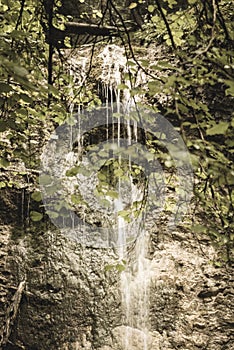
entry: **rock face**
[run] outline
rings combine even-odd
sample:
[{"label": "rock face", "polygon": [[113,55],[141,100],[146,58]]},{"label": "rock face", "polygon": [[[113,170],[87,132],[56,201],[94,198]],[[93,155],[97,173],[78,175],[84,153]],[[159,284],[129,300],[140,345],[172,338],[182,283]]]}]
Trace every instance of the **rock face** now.
[{"label": "rock face", "polygon": [[[1,254],[0,277],[2,311],[0,315],[1,329],[1,344],[3,349],[54,350],[94,349],[99,350],[125,350],[122,336],[128,325],[122,323],[123,313],[121,306],[120,280],[121,272],[117,266],[118,258],[114,250],[85,248],[58,232],[47,223],[35,224],[24,228],[17,224],[18,206],[11,195],[5,202],[1,217]],[[172,232],[159,223],[150,228],[150,244],[148,251],[151,275],[149,305],[149,325],[148,350],[172,350],[176,349],[189,350],[230,350],[232,346],[232,335],[233,319],[232,308],[234,291],[232,281],[233,275],[230,267],[216,267],[212,262],[218,256],[207,237],[198,237],[181,226]],[[143,350],[142,338],[138,329],[132,329],[132,350]],[[11,207],[12,223],[6,215],[7,204]],[[17,294],[19,283],[26,282],[21,295]],[[18,307],[14,302],[18,296]],[[9,333],[5,332],[8,324]],[[15,317],[11,314],[13,309]]]},{"label": "rock face", "polygon": [[[68,242],[65,237],[49,231],[45,233],[35,232],[16,242],[8,241],[9,246],[7,262],[8,271],[12,272],[14,283],[11,284],[17,289],[18,282],[27,279],[26,288],[22,297],[17,319],[15,321],[8,344],[3,348],[10,349],[26,348],[31,349],[77,349],[82,348],[91,349],[91,344],[98,344],[105,343],[105,339],[111,332],[111,326],[109,329],[109,322],[114,325],[119,324],[120,313],[117,312],[120,302],[118,295],[118,274],[114,271],[106,271],[105,266],[111,261],[113,254],[109,252],[86,250],[72,242]],[[9,305],[12,299],[8,297]]]},{"label": "rock face", "polygon": [[211,262],[215,257],[215,252],[212,248],[209,241],[201,243],[195,240],[191,233],[189,234],[179,232],[170,235],[171,239],[168,238],[158,243],[157,247],[154,253],[152,268],[153,272],[150,308],[151,324],[152,330],[155,335],[155,341],[151,347],[155,349],[230,349],[231,343],[231,300],[233,300],[233,290],[231,286],[231,271],[214,267]]}]

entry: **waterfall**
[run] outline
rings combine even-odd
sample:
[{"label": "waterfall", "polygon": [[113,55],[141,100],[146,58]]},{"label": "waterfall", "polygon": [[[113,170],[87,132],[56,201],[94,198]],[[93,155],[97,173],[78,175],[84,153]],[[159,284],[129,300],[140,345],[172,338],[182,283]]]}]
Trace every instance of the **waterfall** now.
[{"label": "waterfall", "polygon": [[[141,227],[134,227],[140,231],[133,248],[130,253],[126,238],[125,226],[127,225],[123,217],[117,215],[118,243],[119,248],[118,251],[119,260],[125,263],[125,268],[121,273],[121,294],[123,314],[122,326],[120,327],[117,341],[122,350],[150,350],[149,321],[149,300],[150,278],[150,261],[147,257],[147,251],[149,244],[149,234]],[[128,113],[134,104],[128,89],[122,90],[122,107],[121,104],[119,85],[125,83],[130,87],[129,81],[123,81],[123,72],[127,72],[127,61],[125,57],[123,49],[114,45],[106,46],[100,55],[103,60],[101,79],[105,87],[104,91],[107,91],[106,96],[106,101],[111,104],[113,111],[113,97],[116,96],[117,113],[120,113],[121,107],[125,113],[127,129],[127,143],[130,147],[133,141],[137,143],[137,123],[135,120],[131,129],[130,119],[128,117]],[[131,176],[131,164],[132,166],[131,154],[128,154],[128,161],[130,191],[127,195],[131,197],[132,204],[138,195]],[[118,186],[119,197],[114,201],[114,209],[117,213],[124,209],[124,202],[121,195],[121,189],[123,186],[123,180],[119,177]],[[118,120],[118,138],[117,143],[119,148],[120,142],[120,117]],[[109,121],[107,108],[107,125]],[[121,164],[121,156],[119,156],[119,164]],[[137,224],[141,226],[141,221]]]},{"label": "waterfall", "polygon": [[[70,211],[70,224],[67,217],[62,218],[62,228],[69,230],[74,237],[82,237],[84,244],[92,246],[94,237],[97,246],[106,240],[111,243],[117,253],[117,261],[125,267],[120,273],[120,283],[122,307],[122,326],[113,329],[114,349],[129,350],[150,350],[149,319],[150,260],[146,257],[149,244],[149,236],[143,225],[144,216],[142,210],[144,200],[146,184],[144,170],[138,168],[136,173],[139,145],[138,124],[136,120],[130,120],[130,110],[135,107],[129,89],[120,90],[119,85],[124,84],[130,86],[123,78],[123,73],[128,72],[126,59],[123,49],[115,45],[107,45],[99,55],[102,60],[102,70],[99,78],[102,85],[99,89],[103,94],[104,105],[98,112],[98,118],[103,117],[103,123],[92,125],[95,120],[87,117],[87,133],[83,132],[83,119],[85,115],[80,106],[73,105],[73,97],[78,93],[72,90],[78,88],[85,82],[85,75],[87,58],[82,57],[70,59],[69,73],[72,80],[70,95],[70,114],[75,118],[65,129],[61,129],[55,139],[61,139],[58,143],[56,150],[51,148],[50,152],[56,155],[57,162],[54,167],[58,181],[58,187],[62,182],[63,188],[58,191],[59,199],[65,197],[69,207],[76,208],[82,219],[78,221],[76,215]],[[91,174],[81,173],[75,173],[70,176],[66,176],[68,170],[76,171],[83,163],[83,170],[91,170]],[[63,161],[63,143],[64,145],[67,137],[69,152]],[[95,215],[100,223],[97,228],[87,222],[92,222]],[[74,148],[75,143],[79,153],[75,157]],[[59,222],[55,213],[54,217],[55,223]],[[134,145],[136,152],[129,151]],[[102,154],[106,154],[107,159],[103,159]],[[102,187],[103,176],[106,181]],[[76,198],[82,198],[82,204]],[[61,155],[57,151],[62,148]],[[55,199],[55,192],[51,194]],[[50,168],[49,161],[46,167]],[[49,158],[48,153],[44,159]],[[100,140],[95,142],[95,137]],[[69,200],[73,197],[73,201]]]},{"label": "waterfall", "polygon": [[[140,83],[144,86],[144,76],[136,70],[130,85],[129,68],[123,49],[115,45],[107,45],[99,55],[95,79],[97,90],[92,94],[86,89],[81,90],[80,86],[86,82],[86,72],[90,72],[88,61],[80,56],[71,60],[68,70],[71,76],[70,104],[70,118],[53,132],[42,156],[42,171],[39,179],[42,190],[45,209],[51,220],[67,237],[82,245],[96,255],[98,248],[106,249],[107,257],[111,251],[110,265],[104,267],[103,273],[113,268],[115,274],[119,273],[119,281],[122,310],[121,315],[117,316],[115,326],[109,330],[110,337],[106,342],[105,349],[122,350],[149,350],[153,348],[154,335],[151,331],[149,312],[152,263],[148,257],[149,239],[148,229],[155,225],[162,212],[165,225],[171,230],[185,213],[193,192],[193,174],[188,152],[181,137],[171,124],[160,113],[154,113],[148,108],[138,108],[133,104],[137,101],[131,95]],[[93,102],[87,102],[97,91],[101,94],[102,105],[92,109]],[[73,99],[82,93],[81,99]],[[82,101],[89,106],[82,107]],[[99,327],[96,323],[93,327]]]},{"label": "waterfall", "polygon": [[[144,229],[141,222],[142,216],[133,224],[132,229],[138,231],[135,242],[131,244],[131,252],[129,252],[129,244],[128,223],[119,213],[125,210],[127,204],[136,202],[139,198],[143,200],[143,195],[133,183],[132,164],[131,154],[127,155],[128,161],[119,154],[117,157],[117,162],[119,171],[127,175],[127,180],[119,176],[116,190],[118,194],[118,198],[114,198],[106,197],[111,204],[115,219],[115,228],[117,231],[117,253],[120,264],[124,264],[124,269],[120,274],[120,282],[123,317],[119,335],[117,337],[118,346],[123,350],[150,350],[149,323],[149,298],[150,276],[150,261],[147,257],[147,251],[149,243],[149,235]],[[127,147],[138,141],[137,129],[138,127],[136,120],[131,124],[128,114],[134,102],[130,94],[130,82],[123,80],[123,74],[128,72],[127,65],[127,61],[123,49],[115,45],[107,45],[99,55],[102,60],[102,68],[100,78],[106,108],[106,125],[112,124],[112,141],[114,144],[114,121],[113,112],[116,111],[118,116],[117,123],[117,147],[120,148],[121,144],[121,123],[126,123],[127,134],[126,139]],[[107,126],[106,131],[106,141],[110,138],[111,132]],[[129,87],[129,88],[122,91],[118,88],[123,83]],[[72,60],[72,66],[71,71],[73,76],[76,75],[73,67],[77,65]],[[82,144],[81,139],[80,130],[78,136],[78,145]],[[80,111],[77,112],[79,129],[80,129]],[[120,115],[123,110],[125,121]],[[82,64],[83,72],[85,67],[83,59]],[[71,113],[75,107],[71,104]],[[113,335],[117,331],[113,329]],[[83,74],[81,74],[82,78],[84,82]],[[80,79],[75,77],[74,80]]]}]

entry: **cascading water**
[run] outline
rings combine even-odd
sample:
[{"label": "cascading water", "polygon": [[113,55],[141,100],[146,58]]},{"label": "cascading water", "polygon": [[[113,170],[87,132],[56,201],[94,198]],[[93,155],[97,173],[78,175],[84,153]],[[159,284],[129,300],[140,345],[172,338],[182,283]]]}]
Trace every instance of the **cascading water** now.
[{"label": "cascading water", "polygon": [[124,313],[124,323],[122,344],[121,344],[124,350],[130,349],[135,350],[148,350],[150,339],[148,332],[149,328],[149,294],[150,272],[150,263],[146,258],[148,243],[148,237],[146,232],[141,232],[136,243],[135,250],[135,254],[136,260],[132,262],[127,261],[125,271],[122,272],[121,279],[122,302]]},{"label": "cascading water", "polygon": [[[149,325],[149,297],[150,275],[150,262],[147,258],[147,251],[149,243],[149,237],[146,231],[142,227],[138,227],[139,233],[135,243],[133,251],[129,254],[126,240],[125,229],[126,223],[122,217],[117,216],[118,227],[119,247],[118,252],[120,261],[125,261],[125,268],[121,274],[121,288],[123,315],[123,325],[121,328],[121,337],[119,337],[119,344],[123,350],[148,350],[150,341],[148,333]],[[116,95],[117,109],[117,113],[120,113],[120,91],[117,87],[124,82],[122,78],[124,72],[127,72],[127,61],[124,55],[123,49],[115,46],[106,46],[101,55],[103,62],[103,68],[101,78],[102,82],[106,87],[106,91],[110,91],[111,102],[109,101],[113,107],[113,95]],[[133,132],[133,136],[129,119],[127,119],[127,142],[129,146],[134,142],[137,142],[137,123],[134,121]],[[131,97],[128,89],[123,90],[122,104],[122,108],[127,115],[134,101]],[[131,175],[131,154],[128,161],[130,184],[131,188],[129,194],[133,203],[139,194],[132,182]],[[115,211],[118,212],[124,209],[124,204],[121,197],[121,187],[123,182],[120,177],[119,182],[119,197],[115,204]],[[118,127],[118,146],[120,136]],[[142,225],[139,221],[137,225]],[[129,80],[126,84],[130,85]],[[105,99],[108,100],[108,95]]]},{"label": "cascading water", "polygon": [[[96,255],[96,248],[108,249],[105,255],[111,265],[103,267],[103,274],[113,268],[120,272],[120,292],[113,299],[117,298],[117,314],[114,321],[108,326],[106,317],[102,317],[109,336],[103,349],[99,346],[96,335],[100,327],[95,320],[96,314],[91,318],[93,330],[93,348],[97,347],[101,350],[149,350],[160,348],[158,340],[156,346],[154,333],[150,332],[149,307],[151,276],[155,280],[154,266],[148,257],[149,239],[147,228],[155,224],[156,219],[165,208],[169,213],[165,219],[167,226],[171,229],[185,212],[191,196],[193,185],[192,171],[188,153],[181,137],[161,114],[152,114],[148,108],[140,110],[135,107],[130,91],[133,87],[123,77],[129,76],[128,65],[123,50],[115,45],[107,46],[99,56],[102,62],[97,69],[100,73],[98,79],[103,105],[94,109],[88,108],[81,109],[78,102],[73,103],[73,98],[79,93],[83,94],[83,101],[92,95],[84,88],[81,92],[80,85],[85,82],[85,71],[90,71],[81,57],[72,59],[69,69],[72,79],[70,98],[71,102],[70,117],[52,134],[42,157],[42,174],[40,180],[45,208],[52,222],[68,237],[83,245],[85,251]],[[165,184],[172,182],[178,191],[169,192]],[[121,293],[122,310],[121,316],[118,301]],[[139,83],[134,71],[134,84]],[[173,171],[166,171],[169,166]],[[99,250],[100,255],[105,250]],[[122,317],[121,323],[118,316]]]},{"label": "cascading water", "polygon": [[[135,166],[133,157],[131,153],[127,154],[125,158],[117,152],[115,156],[108,165],[103,164],[102,169],[107,169],[112,177],[109,182],[116,183],[107,191],[102,189],[102,194],[108,203],[105,219],[115,230],[115,245],[117,249],[119,263],[124,264],[124,269],[121,273],[120,281],[123,316],[122,325],[113,331],[118,349],[127,350],[150,350],[149,325],[149,298],[150,276],[150,261],[147,257],[147,251],[149,243],[149,237],[142,224],[143,218],[139,204],[144,202],[146,182],[140,179],[141,172],[138,168],[137,176],[134,172]],[[102,71],[100,77],[106,105],[105,120],[107,126],[111,124],[111,128],[106,127],[106,140],[112,139],[113,144],[116,143],[117,150],[121,148],[123,135],[121,135],[121,128],[124,123],[126,131],[125,140],[128,148],[138,142],[138,126],[136,121],[130,121],[127,114],[135,104],[130,94],[130,81],[123,81],[123,74],[128,72],[126,59],[123,49],[115,45],[107,45],[99,56],[102,60]],[[104,210],[102,206],[91,198],[95,190],[99,186],[98,177],[104,176],[100,171],[96,177],[92,174],[91,179],[82,175],[77,175],[76,180],[79,187],[85,189],[80,193],[88,202],[93,202],[93,207]],[[72,58],[70,72],[73,81],[79,86],[84,82],[85,60],[77,63]],[[77,137],[78,150],[83,147],[83,137],[80,131],[80,125],[82,116],[79,107],[77,113],[78,132]],[[119,86],[123,83],[129,87],[121,92]],[[74,106],[71,102],[70,112],[74,115]],[[117,123],[114,123],[114,114],[114,110],[117,114]],[[108,194],[115,191],[118,195],[113,197]],[[87,220],[87,215],[84,211],[83,221]],[[125,120],[119,116],[123,110]],[[69,178],[70,188],[74,185]],[[74,141],[71,137],[71,149]],[[135,231],[129,235],[129,230]],[[72,136],[72,125],[70,131]],[[71,100],[73,95],[71,90]]]}]

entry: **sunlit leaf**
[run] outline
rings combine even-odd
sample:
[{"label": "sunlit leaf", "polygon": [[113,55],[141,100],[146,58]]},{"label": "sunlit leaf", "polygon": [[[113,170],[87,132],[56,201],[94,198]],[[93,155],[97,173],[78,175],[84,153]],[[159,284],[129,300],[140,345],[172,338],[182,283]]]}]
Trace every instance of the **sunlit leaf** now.
[{"label": "sunlit leaf", "polygon": [[0,181],[0,189],[6,187],[6,182],[2,181]]},{"label": "sunlit leaf", "polygon": [[109,191],[107,191],[106,194],[108,196],[115,199],[118,199],[119,195],[118,192],[111,190]]},{"label": "sunlit leaf", "polygon": [[112,265],[106,265],[104,269],[105,269],[106,273],[107,272],[111,270],[116,266]]},{"label": "sunlit leaf", "polygon": [[81,204],[81,203],[83,200],[80,194],[72,194],[71,196],[71,200],[73,204]]},{"label": "sunlit leaf", "polygon": [[39,202],[43,199],[42,198],[41,192],[37,191],[35,192],[31,195],[32,199],[38,202]]},{"label": "sunlit leaf", "polygon": [[116,268],[119,272],[123,272],[125,270],[125,266],[122,264],[118,264],[117,263]]},{"label": "sunlit leaf", "polygon": [[6,159],[4,158],[0,158],[0,166],[5,167],[3,168],[7,168],[10,164],[10,162]]},{"label": "sunlit leaf", "polygon": [[54,217],[54,219],[58,217],[59,215],[59,213],[55,211],[53,211],[47,210],[46,212],[49,216],[49,217],[53,219]]},{"label": "sunlit leaf", "polygon": [[230,87],[228,88],[227,88],[225,92],[227,96],[228,95],[234,96],[234,81],[232,80],[225,80],[225,83]]},{"label": "sunlit leaf", "polygon": [[66,171],[66,176],[69,177],[76,176],[79,172],[80,168],[78,167],[74,167]]},{"label": "sunlit leaf", "polygon": [[207,227],[204,225],[196,224],[192,226],[191,229],[194,233],[203,233],[207,232]]},{"label": "sunlit leaf", "polygon": [[32,221],[36,222],[40,221],[43,217],[43,214],[40,213],[36,211],[31,211],[30,213],[30,217]]},{"label": "sunlit leaf", "polygon": [[99,18],[102,18],[103,16],[103,14],[99,11],[97,11],[96,14]]},{"label": "sunlit leaf", "polygon": [[148,10],[150,13],[154,12],[155,7],[153,5],[149,5],[148,8]]},{"label": "sunlit leaf", "polygon": [[230,125],[226,122],[221,122],[219,123],[208,129],[207,128],[206,134],[210,136],[218,134],[225,134],[229,126]]},{"label": "sunlit leaf", "polygon": [[129,86],[125,84],[119,84],[117,87],[117,89],[121,90],[128,89],[129,89]]},{"label": "sunlit leaf", "polygon": [[137,7],[137,3],[136,2],[132,2],[129,6],[129,9],[133,9]]}]

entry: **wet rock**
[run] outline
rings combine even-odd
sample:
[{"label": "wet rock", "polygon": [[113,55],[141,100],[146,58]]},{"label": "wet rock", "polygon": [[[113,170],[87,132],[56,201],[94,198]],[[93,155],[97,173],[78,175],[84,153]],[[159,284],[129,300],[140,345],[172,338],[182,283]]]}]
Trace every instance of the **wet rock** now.
[{"label": "wet rock", "polygon": [[[2,250],[5,263],[1,264],[1,301],[8,306],[19,281],[26,276],[26,285],[17,318],[12,326],[12,331],[5,349],[72,350],[78,349],[119,350],[124,349],[123,336],[127,326],[121,324],[122,315],[120,289],[120,272],[114,268],[109,269],[105,267],[116,264],[116,254],[111,250],[84,248],[60,234],[52,231],[32,233],[18,240],[12,240],[8,226],[2,233]],[[206,255],[194,247],[189,234],[184,232],[184,239],[175,241],[163,236],[157,238],[157,247],[155,247],[151,262],[150,307],[150,325],[148,341],[150,350],[170,350],[178,348],[190,350],[198,349],[214,350],[230,350],[233,322],[231,306],[233,302],[232,274],[229,268],[216,268],[210,262],[216,254],[212,246],[206,247]],[[134,340],[131,346],[135,350],[142,349],[140,330],[135,329],[132,334]],[[4,314],[1,315],[2,330],[4,325]]]}]

